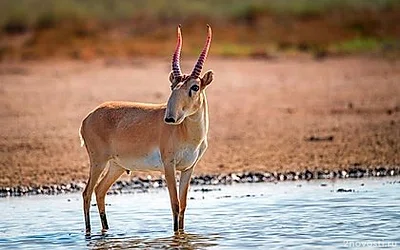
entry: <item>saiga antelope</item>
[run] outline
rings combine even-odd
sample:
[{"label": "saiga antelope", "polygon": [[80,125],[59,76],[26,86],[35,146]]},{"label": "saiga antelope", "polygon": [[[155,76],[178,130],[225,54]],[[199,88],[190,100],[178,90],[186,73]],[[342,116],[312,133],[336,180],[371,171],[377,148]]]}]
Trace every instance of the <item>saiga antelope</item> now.
[{"label": "saiga antelope", "polygon": [[[164,171],[169,194],[173,217],[173,231],[183,230],[188,188],[194,167],[203,155],[207,148],[207,137],[209,125],[208,110],[205,88],[213,81],[213,71],[207,71],[201,78],[200,75],[210,47],[212,32],[208,25],[208,35],[205,45],[191,74],[182,74],[180,67],[180,57],[182,45],[182,39],[180,26],[177,27],[177,43],[172,62],[172,70],[169,76],[172,91],[166,104],[153,104],[129,102],[107,102],[100,105],[83,120],[80,130],[82,142],[86,147],[90,162],[90,175],[83,194],[83,204],[86,230],[86,234],[90,234],[91,229],[89,212],[92,192],[94,188],[103,231],[109,228],[106,217],[105,208],[105,195],[112,184],[127,170],[155,170]],[[175,175],[177,170],[181,172],[178,195]],[[109,161],[109,168],[98,184],[98,180]]]}]

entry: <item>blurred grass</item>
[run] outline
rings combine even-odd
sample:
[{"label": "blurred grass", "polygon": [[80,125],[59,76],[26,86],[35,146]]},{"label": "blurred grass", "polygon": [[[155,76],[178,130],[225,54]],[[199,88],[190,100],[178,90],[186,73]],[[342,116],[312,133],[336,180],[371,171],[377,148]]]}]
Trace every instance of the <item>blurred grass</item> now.
[{"label": "blurred grass", "polygon": [[67,0],[16,0],[10,1],[4,0],[0,2],[0,26],[3,27],[13,22],[17,22],[28,27],[39,25],[44,22],[52,22],[56,23],[67,19],[71,20],[78,19],[93,19],[106,22],[127,19],[139,16],[144,16],[162,19],[186,19],[192,16],[200,16],[216,20],[234,18],[248,18],[259,13],[270,13],[300,16],[319,15],[335,9],[344,10],[371,10],[378,11],[392,8],[400,4],[400,0],[280,0],[250,0],[246,1],[238,0],[221,0],[217,1],[205,0],[178,0],[174,1],[160,0],[153,0],[149,1],[145,0]]},{"label": "blurred grass", "polygon": [[[398,39],[400,35],[400,0],[221,0],[217,1],[205,0],[178,0],[174,1],[160,0],[27,0],[0,0],[0,59],[14,58],[37,59],[54,56],[81,57],[85,55],[164,55],[168,53],[175,37],[173,31],[178,22],[183,24],[186,51],[193,55],[198,53],[198,48],[205,36],[199,36],[204,29],[206,23],[211,23],[215,32],[214,53],[225,56],[244,56],[256,54],[260,51],[266,51],[273,44],[279,49],[296,48],[302,51],[311,52],[329,50],[350,53],[358,53],[376,49],[381,46],[381,42],[390,39]],[[30,34],[21,41],[16,42],[13,35]]]},{"label": "blurred grass", "polygon": [[374,38],[356,38],[350,40],[341,42],[335,45],[333,49],[339,52],[346,53],[361,52],[372,51],[376,51],[380,49],[382,44],[383,44],[383,41],[381,42]]},{"label": "blurred grass", "polygon": [[253,47],[250,45],[234,44],[230,43],[226,43],[224,44],[218,45],[213,47],[213,52],[219,55],[229,57],[239,57],[248,56],[252,53]]}]

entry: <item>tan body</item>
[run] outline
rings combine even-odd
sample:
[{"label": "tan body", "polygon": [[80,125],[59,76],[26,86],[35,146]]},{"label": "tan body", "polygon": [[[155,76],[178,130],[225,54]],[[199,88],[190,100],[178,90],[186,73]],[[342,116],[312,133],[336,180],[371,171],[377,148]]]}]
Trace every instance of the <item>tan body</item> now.
[{"label": "tan body", "polygon": [[203,107],[194,114],[187,118],[179,125],[171,125],[164,123],[164,117],[166,108],[166,104],[146,104],[130,102],[108,102],[101,105],[88,115],[84,120],[82,126],[81,133],[91,157],[99,158],[100,161],[110,160],[117,165],[127,170],[137,170],[144,171],[149,170],[164,171],[164,167],[172,163],[177,170],[184,171],[192,167],[196,160],[201,157],[207,146],[208,119],[207,104],[205,100]]},{"label": "tan body", "polygon": [[[187,196],[191,175],[195,166],[203,155],[207,147],[207,136],[209,123],[208,116],[208,109],[205,89],[213,80],[213,71],[208,71],[200,78],[201,70],[211,42],[211,29],[208,25],[208,37],[205,46],[191,75],[183,75],[180,69],[179,62],[182,39],[179,25],[177,46],[172,61],[172,71],[169,77],[172,91],[167,104],[151,104],[128,102],[108,102],[101,105],[94,110],[83,120],[80,130],[82,142],[86,147],[90,161],[90,169],[89,178],[83,194],[83,203],[86,231],[89,235],[91,229],[89,212],[92,193],[94,188],[103,230],[108,230],[108,225],[105,210],[105,196],[109,188],[126,170],[134,171],[156,170],[164,172],[168,188],[173,216],[173,225],[174,231],[183,230]],[[181,171],[178,194],[175,176],[176,170]],[[98,180],[109,162],[109,166],[103,178],[98,183]]]},{"label": "tan body", "polygon": [[[89,211],[92,192],[96,185],[95,194],[104,231],[108,229],[108,225],[105,213],[105,195],[112,184],[127,170],[134,171],[156,170],[164,172],[169,192],[174,219],[174,230],[183,229],[184,225],[184,214],[186,207],[187,193],[193,168],[203,155],[207,148],[208,118],[208,106],[204,88],[200,90],[197,97],[191,98],[196,101],[184,107],[186,102],[182,101],[190,86],[197,84],[201,85],[200,81],[194,79],[178,85],[171,95],[169,102],[171,112],[167,112],[167,104],[148,104],[129,102],[108,102],[101,105],[94,110],[83,120],[80,133],[87,150],[90,160],[90,177],[83,193],[84,203],[84,210],[87,233],[90,233],[90,224]],[[181,122],[176,124],[168,124],[164,122],[166,114],[184,109],[188,112],[182,116]],[[176,186],[175,170],[181,171],[179,191],[179,197]],[[98,179],[106,167],[108,162],[110,162],[108,170],[102,180],[97,184]],[[212,72],[210,72],[210,81],[212,81]],[[179,117],[179,112],[174,116]]]}]

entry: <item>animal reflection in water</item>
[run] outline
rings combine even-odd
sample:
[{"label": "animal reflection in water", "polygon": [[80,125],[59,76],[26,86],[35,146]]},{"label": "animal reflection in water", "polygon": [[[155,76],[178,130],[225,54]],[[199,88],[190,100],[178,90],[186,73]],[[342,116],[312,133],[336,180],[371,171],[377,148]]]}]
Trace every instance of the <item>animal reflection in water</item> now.
[{"label": "animal reflection in water", "polygon": [[[144,170],[155,170],[164,171],[168,188],[173,217],[173,231],[183,231],[188,188],[193,170],[207,148],[207,138],[209,125],[208,108],[205,90],[212,81],[214,75],[212,71],[207,71],[202,77],[200,75],[209,50],[212,36],[210,26],[208,26],[208,35],[205,45],[191,74],[182,74],[180,66],[180,57],[182,45],[181,29],[179,25],[177,44],[172,61],[172,70],[169,76],[171,84],[171,94],[166,104],[152,104],[129,102],[106,102],[95,109],[83,120],[80,131],[82,142],[86,147],[90,162],[90,172],[88,181],[83,194],[83,201],[86,234],[90,235],[91,228],[89,211],[92,194],[95,190],[97,204],[99,212],[103,231],[109,229],[105,209],[105,195],[110,187],[125,171]],[[178,194],[176,180],[176,170],[181,172],[179,184],[179,197]],[[105,168],[108,162],[109,166],[103,178],[97,183]],[[149,78],[149,88],[151,88],[151,78]]]},{"label": "animal reflection in water", "polygon": [[116,237],[105,235],[101,235],[97,236],[93,235],[87,240],[88,242],[87,246],[96,249],[115,249],[138,248],[142,248],[151,249],[155,248],[160,249],[203,249],[208,247],[217,246],[216,241],[221,237],[218,235],[204,235],[204,236],[196,234],[181,233],[177,233],[170,237],[166,237],[151,239],[147,239]]}]

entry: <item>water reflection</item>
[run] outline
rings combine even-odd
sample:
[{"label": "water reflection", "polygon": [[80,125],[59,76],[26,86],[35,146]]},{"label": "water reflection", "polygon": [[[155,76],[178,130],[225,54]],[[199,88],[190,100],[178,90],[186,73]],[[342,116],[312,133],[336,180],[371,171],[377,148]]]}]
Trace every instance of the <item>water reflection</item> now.
[{"label": "water reflection", "polygon": [[219,235],[204,235],[188,233],[182,232],[169,237],[153,238],[145,238],[116,236],[108,234],[102,235],[95,235],[88,238],[87,239],[88,244],[87,245],[89,249],[125,249],[130,248],[153,249],[187,249],[191,250],[200,249],[217,246],[217,240],[221,238]]},{"label": "water reflection", "polygon": [[[167,190],[160,190],[154,193],[107,196],[110,230],[106,235],[101,235],[101,223],[96,209],[91,210],[94,234],[89,238],[85,238],[83,229],[82,202],[80,194],[12,198],[0,199],[0,211],[4,214],[0,218],[0,249],[129,249],[133,248],[148,249],[315,249],[346,249],[346,243],[362,244],[371,244],[375,242],[383,242],[392,249],[398,249],[400,242],[398,227],[400,220],[399,208],[400,200],[400,178],[396,177],[391,179],[368,179],[310,182],[294,182],[223,186],[215,192],[192,192],[186,219],[186,233],[174,235],[171,226],[171,214]],[[355,190],[351,192],[338,192],[339,188]]]}]

